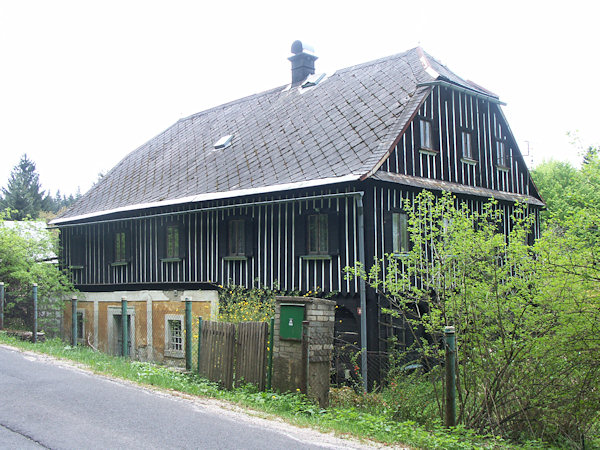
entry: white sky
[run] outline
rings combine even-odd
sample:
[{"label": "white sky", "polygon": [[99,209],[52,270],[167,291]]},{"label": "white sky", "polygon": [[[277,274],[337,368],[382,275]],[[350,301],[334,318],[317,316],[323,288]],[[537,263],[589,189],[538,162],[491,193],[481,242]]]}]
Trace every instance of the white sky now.
[{"label": "white sky", "polygon": [[66,193],[89,189],[100,171],[107,171],[127,154],[181,118],[228,101],[290,82],[290,45],[297,38],[315,47],[317,72],[327,72],[407,50],[419,45],[463,78],[470,79],[496,93],[507,105],[504,110],[529,165],[550,158],[580,160],[566,133],[577,130],[584,145],[600,144],[600,88],[598,84],[600,40],[597,27],[598,11],[594,2],[574,0],[568,2],[506,1],[501,2],[477,1],[279,1],[126,1],[0,0],[0,186],[6,186],[10,171],[24,152],[36,163],[44,189]]}]

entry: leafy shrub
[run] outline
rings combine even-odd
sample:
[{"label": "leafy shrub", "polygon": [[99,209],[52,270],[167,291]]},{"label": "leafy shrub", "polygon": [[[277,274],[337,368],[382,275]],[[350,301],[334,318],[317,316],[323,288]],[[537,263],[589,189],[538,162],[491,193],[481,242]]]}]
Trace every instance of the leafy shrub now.
[{"label": "leafy shrub", "polygon": [[274,316],[275,310],[275,296],[278,295],[278,291],[263,287],[248,289],[242,286],[231,285],[227,287],[219,286],[220,290],[219,295],[219,321],[228,322],[263,321],[267,321]]}]

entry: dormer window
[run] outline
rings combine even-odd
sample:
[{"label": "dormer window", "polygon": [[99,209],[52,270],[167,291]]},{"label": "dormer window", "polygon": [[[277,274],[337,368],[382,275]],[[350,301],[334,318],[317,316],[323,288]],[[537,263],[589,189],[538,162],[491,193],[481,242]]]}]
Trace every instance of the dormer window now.
[{"label": "dormer window", "polygon": [[424,150],[435,151],[433,144],[432,124],[429,120],[421,119],[419,123],[420,127],[420,148]]}]

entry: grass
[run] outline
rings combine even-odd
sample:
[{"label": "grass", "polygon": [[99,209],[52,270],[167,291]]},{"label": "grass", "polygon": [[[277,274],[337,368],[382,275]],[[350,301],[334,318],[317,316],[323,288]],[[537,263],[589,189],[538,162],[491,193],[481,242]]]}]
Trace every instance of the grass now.
[{"label": "grass", "polygon": [[[239,387],[231,391],[221,390],[216,384],[203,379],[196,374],[183,373],[164,366],[134,361],[97,352],[85,347],[74,348],[57,339],[47,341],[36,345],[7,336],[5,332],[0,332],[0,343],[80,363],[94,372],[135,382],[144,385],[149,385],[203,397],[208,397],[227,401],[235,404],[280,417],[295,425],[313,427],[325,432],[333,431],[337,434],[393,445],[403,444],[414,448],[435,449],[512,448],[518,448],[499,438],[491,436],[478,436],[471,431],[460,427],[449,430],[439,426],[428,429],[413,421],[395,421],[392,414],[373,413],[347,401],[338,401],[337,405],[323,410],[299,393],[289,393],[259,392],[252,386]],[[521,448],[540,448],[541,444],[533,442]]]}]

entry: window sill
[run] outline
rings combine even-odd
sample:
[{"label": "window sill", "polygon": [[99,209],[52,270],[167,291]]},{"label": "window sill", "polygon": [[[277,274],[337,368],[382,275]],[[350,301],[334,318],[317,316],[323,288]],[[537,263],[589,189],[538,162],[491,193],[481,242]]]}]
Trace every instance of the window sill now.
[{"label": "window sill", "polygon": [[398,253],[400,252],[395,252],[391,254],[392,257],[396,259],[407,259],[409,256],[409,252],[404,252]]},{"label": "window sill", "polygon": [[330,260],[332,259],[331,255],[303,255],[302,254],[301,259],[306,260]]},{"label": "window sill", "polygon": [[71,265],[67,267],[69,268],[67,269],[76,270],[80,270],[84,268],[84,266],[82,265]]},{"label": "window sill", "polygon": [[127,261],[119,261],[111,263],[110,262],[110,266],[112,267],[125,266],[126,266],[130,263]]},{"label": "window sill", "polygon": [[247,261],[248,259],[248,257],[247,256],[243,256],[239,255],[241,256],[224,256],[223,259],[225,261]]},{"label": "window sill", "polygon": [[164,356],[174,358],[181,358],[181,359],[185,357],[184,351],[174,350],[164,350]]},{"label": "window sill", "polygon": [[436,156],[439,155],[439,151],[437,150],[432,149],[420,148],[419,151],[419,153],[432,156]]},{"label": "window sill", "polygon": [[509,172],[510,168],[506,166],[500,165],[496,165],[496,168],[501,171],[504,172]]},{"label": "window sill", "polygon": [[170,263],[181,262],[182,260],[182,258],[162,258],[159,260],[163,263]]},{"label": "window sill", "polygon": [[470,158],[462,157],[461,160],[462,163],[474,166],[478,164],[478,161]]}]

